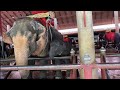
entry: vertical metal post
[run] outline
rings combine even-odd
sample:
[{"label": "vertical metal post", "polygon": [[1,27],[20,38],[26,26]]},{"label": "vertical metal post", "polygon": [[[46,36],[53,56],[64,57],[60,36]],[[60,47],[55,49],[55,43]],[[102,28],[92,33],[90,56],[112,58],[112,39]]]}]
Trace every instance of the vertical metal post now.
[{"label": "vertical metal post", "polygon": [[[71,52],[71,58],[72,64],[76,64],[76,59],[75,52],[72,48],[70,54]],[[75,69],[71,70],[70,79],[77,79],[77,71],[78,70]]]},{"label": "vertical metal post", "polygon": [[114,18],[116,30],[114,31],[117,33],[119,33],[119,27],[118,22],[119,24],[119,18],[118,11],[114,11]]},{"label": "vertical metal post", "polygon": [[[103,47],[101,47],[100,51],[100,55],[101,63],[106,63],[105,55],[106,49]],[[107,77],[106,73],[107,73],[105,69],[101,69],[101,78],[103,79],[107,79]]]},{"label": "vertical metal post", "polygon": [[0,12],[0,34],[2,37],[2,27],[1,16],[1,10]]},{"label": "vertical metal post", "polygon": [[[76,15],[78,30],[78,36],[79,46],[79,50],[80,60],[81,64],[84,64],[89,65],[95,63],[95,50],[94,41],[93,26],[92,15],[92,11],[76,11]],[[80,78],[83,79],[89,79],[87,78],[92,79],[98,79],[98,77],[96,69],[92,69],[92,74],[91,72],[91,68],[89,67],[88,67],[84,69],[87,69],[85,70],[81,69],[79,69]],[[86,70],[88,71],[86,73]],[[92,76],[89,76],[90,74]],[[88,76],[86,76],[87,74]]]},{"label": "vertical metal post", "polygon": [[[5,58],[4,48],[4,44],[3,40],[1,40],[2,52],[1,50],[2,54],[2,58]],[[0,34],[2,37],[2,27],[1,14],[1,10],[0,12]]]},{"label": "vertical metal post", "polygon": [[[0,36],[2,37],[2,28],[1,15],[1,10],[0,12]],[[1,53],[1,55],[0,55],[2,58],[3,51],[4,50],[0,51]],[[2,39],[1,37],[0,43],[1,41],[0,45],[2,46]]]}]

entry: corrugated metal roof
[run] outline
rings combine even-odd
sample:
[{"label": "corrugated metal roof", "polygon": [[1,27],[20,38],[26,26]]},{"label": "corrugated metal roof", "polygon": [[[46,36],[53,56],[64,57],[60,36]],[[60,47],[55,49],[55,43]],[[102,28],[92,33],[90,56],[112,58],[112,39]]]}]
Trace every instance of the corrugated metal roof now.
[{"label": "corrugated metal roof", "polygon": [[[63,29],[76,28],[77,24],[76,23],[76,12],[74,11],[54,11],[55,13],[56,19],[57,17],[58,25],[58,29]],[[7,27],[7,25],[8,25],[12,26],[13,22],[18,18],[26,16],[31,15],[31,11],[1,11],[1,19],[2,27],[2,31],[6,31]],[[93,11],[93,25],[109,24],[115,23],[114,22],[114,15],[113,11]],[[120,15],[120,12],[119,13]]]}]

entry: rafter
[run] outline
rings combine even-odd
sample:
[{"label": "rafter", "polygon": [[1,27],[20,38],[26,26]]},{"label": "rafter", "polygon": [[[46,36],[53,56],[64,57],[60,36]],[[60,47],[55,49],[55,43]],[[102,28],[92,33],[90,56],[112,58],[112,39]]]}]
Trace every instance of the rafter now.
[{"label": "rafter", "polygon": [[11,21],[10,20],[5,14],[1,14],[1,16],[3,20],[4,21],[8,23],[6,24],[12,25],[13,22]]},{"label": "rafter", "polygon": [[22,14],[21,16],[20,11],[13,11],[14,16],[18,18],[22,17]]},{"label": "rafter", "polygon": [[25,16],[27,15],[23,12],[25,11],[19,11],[19,12],[23,18]]},{"label": "rafter", "polygon": [[6,16],[8,18],[5,18],[10,20],[10,22],[14,22],[14,20],[10,14],[9,11],[2,11],[2,14]]},{"label": "rafter", "polygon": [[14,21],[16,21],[17,17],[13,12],[14,11],[8,11],[9,15],[11,16]]},{"label": "rafter", "polygon": [[7,31],[7,27],[5,23],[3,23],[3,20],[1,20],[2,22],[1,26],[2,24],[2,32],[3,30],[4,28],[4,31]]},{"label": "rafter", "polygon": [[24,11],[28,17],[28,15],[31,15],[31,12],[29,11]]}]

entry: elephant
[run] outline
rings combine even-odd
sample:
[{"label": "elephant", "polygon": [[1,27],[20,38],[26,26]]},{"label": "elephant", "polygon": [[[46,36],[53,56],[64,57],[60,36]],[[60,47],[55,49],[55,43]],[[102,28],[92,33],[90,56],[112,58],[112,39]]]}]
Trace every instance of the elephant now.
[{"label": "elephant", "polygon": [[[47,28],[44,26],[39,22],[29,17],[23,17],[25,18],[20,18],[16,20],[13,24],[12,28],[7,32],[3,32],[3,41],[6,43],[15,45],[14,46],[14,51],[16,63],[16,65],[27,66],[28,64],[28,57],[31,56],[45,57],[48,56],[52,59],[55,56],[59,56],[60,54],[64,55],[66,55],[66,52],[64,53],[65,50],[69,48],[65,48],[66,47],[63,40],[63,35],[57,31],[54,27],[50,26]],[[30,71],[28,70],[19,70],[19,72],[21,76],[22,79],[27,79],[29,77]],[[50,49],[53,47],[56,47],[57,49],[57,50]],[[67,52],[68,55],[70,52],[70,48]],[[56,42],[58,42],[57,44],[56,46]],[[59,49],[57,48],[61,48],[61,49]],[[54,52],[51,51],[53,50]],[[50,54],[53,53],[55,54]],[[62,48],[64,48],[63,50]],[[58,47],[59,46],[61,47]]]}]

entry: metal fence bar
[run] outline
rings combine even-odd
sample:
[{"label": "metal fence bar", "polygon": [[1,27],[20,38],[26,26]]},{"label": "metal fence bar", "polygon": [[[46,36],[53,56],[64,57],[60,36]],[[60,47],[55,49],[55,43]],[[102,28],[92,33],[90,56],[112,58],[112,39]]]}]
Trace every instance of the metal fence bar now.
[{"label": "metal fence bar", "polygon": [[[28,58],[28,60],[50,60],[50,58]],[[8,62],[15,61],[15,57],[14,59],[4,59],[0,60],[0,62]],[[70,56],[65,56],[63,57],[55,57],[52,59],[70,59]]]},{"label": "metal fence bar", "polygon": [[[28,60],[49,60],[51,58],[28,58]],[[0,62],[8,62],[15,61],[15,59],[1,59]],[[65,56],[63,57],[54,57],[54,59],[70,59],[70,56]],[[106,57],[120,57],[120,54],[116,54],[114,55],[106,55]],[[100,55],[96,55],[97,58],[100,58]],[[79,54],[74,55],[77,56]]]},{"label": "metal fence bar", "polygon": [[2,66],[1,65],[0,70],[63,70],[76,69],[84,68],[88,67],[93,68],[109,69],[120,69],[120,64],[116,64],[112,63],[114,64],[97,64],[85,65],[81,65],[75,64],[77,65],[50,65],[46,66],[48,65],[44,66]]}]

